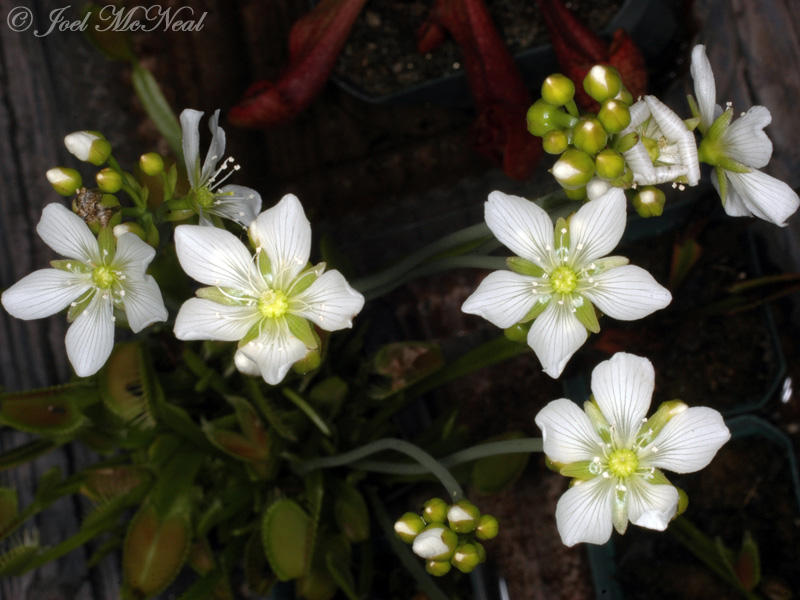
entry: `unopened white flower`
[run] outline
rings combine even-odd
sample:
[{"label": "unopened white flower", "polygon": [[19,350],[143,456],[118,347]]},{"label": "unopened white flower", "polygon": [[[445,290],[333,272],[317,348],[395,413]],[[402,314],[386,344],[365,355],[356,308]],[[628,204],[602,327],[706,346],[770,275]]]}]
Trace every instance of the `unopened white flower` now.
[{"label": "unopened white flower", "polygon": [[769,162],[773,148],[771,142],[763,130],[771,121],[771,115],[768,109],[762,106],[754,106],[731,123],[733,111],[730,105],[724,113],[716,103],[716,93],[714,77],[703,45],[698,45],[693,49],[691,71],[694,81],[697,115],[700,119],[699,128],[704,137],[700,145],[700,158],[715,167],[712,182],[720,195],[726,213],[731,216],[755,216],[781,226],[786,226],[786,219],[800,207],[800,198],[787,184],[758,170]]},{"label": "unopened white flower", "polygon": [[124,310],[129,325],[135,333],[152,323],[167,320],[167,314],[158,285],[145,271],[156,251],[133,233],[125,233],[116,240],[116,249],[100,245],[83,220],[60,204],[54,203],[45,206],[36,230],[45,243],[68,260],[53,261],[54,268],[38,270],[26,276],[3,293],[2,304],[9,313],[18,318],[27,320],[47,317],[69,306],[68,319],[72,321],[65,338],[68,357],[76,373],[83,377],[94,374],[102,367],[112,350],[114,337],[114,308]]},{"label": "unopened white flower", "polygon": [[510,259],[509,265],[517,271],[496,271],[487,276],[461,307],[464,312],[481,316],[502,329],[535,318],[527,336],[527,343],[532,348],[547,374],[554,378],[559,376],[570,358],[588,337],[587,330],[599,331],[594,306],[610,317],[622,320],[638,319],[666,306],[671,300],[671,293],[656,282],[649,273],[640,267],[629,265],[626,258],[617,256],[605,257],[620,242],[626,223],[626,201],[622,189],[612,188],[603,195],[584,204],[567,222],[561,219],[554,226],[546,211],[526,199],[496,191],[491,193],[485,207],[485,221],[495,237],[520,258]]},{"label": "unopened white flower", "polygon": [[106,162],[111,153],[111,147],[109,143],[103,136],[96,132],[84,131],[79,131],[68,134],[64,139],[65,146],[70,153],[80,160],[86,162],[99,166]]},{"label": "unopened white flower", "polygon": [[424,530],[414,538],[412,546],[412,551],[418,556],[427,560],[447,560],[452,556],[458,541],[458,536],[449,528],[442,526],[433,526]]},{"label": "unopened white flower", "polygon": [[250,226],[249,235],[257,247],[255,257],[236,236],[222,229],[202,226],[182,225],[176,228],[175,241],[178,258],[184,271],[194,279],[210,287],[198,290],[197,295],[183,304],[177,316],[174,330],[177,337],[184,340],[201,340],[240,341],[234,364],[245,374],[260,375],[270,384],[278,384],[292,365],[317,347],[317,339],[308,320],[327,332],[352,327],[352,319],[363,307],[364,297],[351,288],[339,271],[331,270],[323,273],[325,265],[308,266],[312,231],[298,199],[291,194],[285,196],[277,205],[261,213]]},{"label": "unopened white flower", "polygon": [[255,190],[243,186],[233,185],[220,186],[235,172],[240,168],[231,157],[223,159],[226,143],[225,131],[218,125],[220,111],[216,110],[209,120],[209,126],[212,136],[211,142],[204,161],[200,163],[199,142],[200,144],[199,125],[203,112],[191,109],[185,109],[180,116],[182,131],[182,145],[187,174],[191,188],[188,196],[194,209],[199,213],[201,224],[211,224],[207,215],[214,215],[232,220],[246,227],[254,220],[261,208],[261,197]]},{"label": "unopened white flower", "polygon": [[634,180],[638,185],[652,185],[677,181],[684,182],[691,186],[697,185],[700,178],[700,171],[696,144],[694,135],[680,118],[657,98],[647,95],[630,107],[631,122],[627,128],[620,133],[621,137],[635,131],[639,136],[639,141],[631,148],[623,153],[627,164],[632,171]]},{"label": "unopened white flower", "polygon": [[621,534],[625,532],[628,522],[651,529],[664,530],[677,511],[680,492],[666,479],[660,468],[682,474],[697,471],[708,465],[721,446],[731,437],[719,412],[707,407],[689,407],[677,401],[665,403],[650,419],[646,419],[654,386],[654,371],[649,359],[618,352],[610,359],[599,364],[592,373],[591,389],[594,398],[585,404],[585,412],[570,400],[562,398],[548,403],[534,418],[542,433],[545,455],[560,468],[562,474],[575,478],[572,487],[559,498],[556,510],[557,527],[563,543],[569,546],[582,542],[601,544],[609,539],[613,527]]}]

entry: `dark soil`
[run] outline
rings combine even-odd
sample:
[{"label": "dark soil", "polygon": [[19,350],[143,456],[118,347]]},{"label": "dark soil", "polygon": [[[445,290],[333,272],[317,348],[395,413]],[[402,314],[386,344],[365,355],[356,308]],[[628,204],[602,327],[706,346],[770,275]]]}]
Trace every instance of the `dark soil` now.
[{"label": "dark soil", "polygon": [[[455,43],[449,39],[433,52],[422,55],[416,51],[416,32],[427,16],[434,1],[384,0],[370,0],[356,22],[335,69],[336,75],[353,84],[367,94],[377,96],[388,95],[426,81],[459,72],[463,68],[460,51]],[[549,43],[549,35],[534,0],[486,0],[487,7],[497,27],[503,35],[512,55],[531,47]],[[567,3],[581,21],[594,31],[601,31],[623,4],[620,0],[598,0],[590,2],[571,2]]]},{"label": "dark soil", "polygon": [[[701,472],[672,479],[689,495],[689,507],[684,516],[711,539],[718,537],[734,552],[738,551],[744,532],[749,530],[759,547],[763,578],[758,593],[767,598],[790,598],[793,590],[800,590],[800,576],[796,562],[800,552],[800,516],[791,484],[786,455],[773,443],[763,438],[749,437],[732,441],[722,448],[709,466]],[[626,598],[632,600],[653,598],[655,592],[658,598],[686,600],[716,598],[740,598],[738,593],[697,560],[668,533],[653,532],[632,526],[624,536],[615,538],[618,578]]]}]

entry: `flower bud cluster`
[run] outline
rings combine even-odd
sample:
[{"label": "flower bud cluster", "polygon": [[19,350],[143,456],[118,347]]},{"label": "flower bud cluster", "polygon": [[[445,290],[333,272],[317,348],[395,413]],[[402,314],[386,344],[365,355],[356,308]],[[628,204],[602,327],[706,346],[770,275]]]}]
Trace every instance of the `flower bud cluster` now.
[{"label": "flower bud cluster", "polygon": [[482,515],[474,504],[466,500],[461,500],[449,506],[442,498],[433,498],[424,503],[422,514],[407,512],[394,523],[395,534],[403,541],[412,545],[413,552],[425,560],[427,573],[437,576],[443,576],[454,567],[464,573],[469,573],[479,564],[486,560],[486,551],[480,542],[494,538],[498,532],[499,526],[496,518],[487,514]]},{"label": "flower bud cluster", "polygon": [[545,152],[559,156],[551,171],[571,199],[584,199],[587,194],[586,186],[594,178],[600,178],[609,185],[619,187],[630,187],[633,177],[621,153],[637,141],[634,136],[618,135],[630,124],[631,116],[629,108],[633,100],[631,94],[626,90],[616,69],[606,65],[594,65],[583,81],[584,90],[601,105],[598,112],[579,115],[574,99],[575,84],[564,75],[556,73],[547,77],[542,84],[541,97],[528,109],[527,122],[529,132],[541,138]]}]

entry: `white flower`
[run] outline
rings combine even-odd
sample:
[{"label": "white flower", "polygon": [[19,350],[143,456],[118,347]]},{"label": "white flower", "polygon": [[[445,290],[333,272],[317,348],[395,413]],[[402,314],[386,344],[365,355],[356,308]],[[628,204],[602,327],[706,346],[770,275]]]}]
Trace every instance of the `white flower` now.
[{"label": "white flower", "polygon": [[96,132],[84,131],[79,131],[68,134],[64,139],[65,146],[69,152],[81,161],[88,162],[98,166],[106,162],[111,152],[111,147],[109,143],[103,136]]},{"label": "white flower", "polygon": [[729,106],[725,112],[717,105],[714,76],[703,45],[698,45],[693,49],[691,71],[694,81],[698,115],[700,119],[699,129],[705,135],[700,145],[700,155],[703,161],[715,166],[712,182],[720,195],[726,213],[731,216],[755,216],[781,226],[786,226],[786,219],[800,207],[800,198],[787,184],[758,170],[768,163],[772,154],[773,145],[763,130],[771,121],[771,115],[768,109],[762,106],[753,106],[738,119],[729,124],[733,111]]},{"label": "white flower", "polygon": [[554,378],[559,376],[570,358],[587,339],[587,330],[599,331],[593,305],[612,318],[627,320],[639,319],[669,304],[672,295],[656,282],[646,270],[630,265],[625,257],[604,257],[619,243],[626,224],[626,203],[624,193],[618,188],[612,188],[603,195],[586,203],[566,222],[560,219],[555,227],[545,211],[528,200],[496,191],[491,193],[485,207],[485,221],[496,237],[521,259],[509,259],[509,265],[517,271],[496,271],[487,276],[461,307],[464,312],[480,315],[502,329],[535,318],[527,336],[528,345],[532,348],[547,374]]},{"label": "white flower", "polygon": [[697,150],[694,135],[677,115],[654,96],[646,96],[630,107],[631,121],[629,125],[620,135],[621,137],[635,131],[639,136],[639,141],[630,149],[623,153],[627,164],[633,172],[634,180],[638,185],[654,185],[668,182],[685,181],[690,187],[698,184],[700,177],[700,171]]},{"label": "white flower", "polygon": [[188,196],[194,209],[199,213],[201,224],[210,224],[207,215],[214,215],[232,220],[246,227],[253,221],[261,208],[261,196],[254,190],[243,186],[233,185],[219,186],[231,175],[240,168],[231,156],[223,160],[226,142],[225,130],[218,126],[219,109],[209,119],[209,128],[213,136],[204,161],[201,166],[199,151],[199,123],[203,113],[192,109],[185,109],[180,116],[182,131],[182,145],[187,174],[191,188]]},{"label": "white flower", "polygon": [[49,316],[69,306],[68,319],[73,321],[66,334],[66,348],[69,359],[76,373],[82,377],[92,375],[102,367],[112,350],[114,337],[114,308],[123,309],[132,330],[136,333],[152,323],[167,320],[167,314],[157,282],[145,272],[156,251],[133,233],[125,233],[116,240],[116,249],[102,248],[83,220],[60,204],[52,203],[44,208],[37,232],[45,243],[68,260],[53,261],[54,268],[38,270],[26,276],[3,293],[2,304],[9,313],[18,318],[30,320]]},{"label": "white flower", "polygon": [[545,455],[560,466],[562,474],[575,478],[574,485],[559,498],[556,510],[557,527],[563,543],[569,546],[582,542],[601,544],[608,540],[613,526],[621,534],[625,532],[628,522],[651,529],[664,530],[678,508],[679,494],[659,469],[665,469],[678,473],[694,472],[707,466],[721,446],[731,437],[718,411],[705,407],[688,408],[678,401],[665,403],[649,420],[645,420],[654,387],[654,371],[649,359],[619,352],[610,359],[599,364],[592,373],[591,388],[594,400],[585,403],[585,413],[573,402],[564,398],[552,401],[537,414],[535,422],[542,431]]},{"label": "white flower", "polygon": [[317,347],[317,340],[308,320],[327,332],[352,327],[351,319],[362,309],[364,297],[351,288],[336,269],[323,273],[325,264],[308,267],[312,231],[298,199],[291,194],[285,196],[277,205],[261,213],[250,226],[249,235],[257,246],[255,258],[236,236],[222,229],[202,226],[182,225],[176,228],[175,237],[176,250],[181,266],[192,278],[211,287],[198,289],[197,296],[182,304],[174,328],[177,338],[185,340],[203,339],[240,342],[234,364],[245,374],[260,375],[270,384],[278,384],[292,365]]}]

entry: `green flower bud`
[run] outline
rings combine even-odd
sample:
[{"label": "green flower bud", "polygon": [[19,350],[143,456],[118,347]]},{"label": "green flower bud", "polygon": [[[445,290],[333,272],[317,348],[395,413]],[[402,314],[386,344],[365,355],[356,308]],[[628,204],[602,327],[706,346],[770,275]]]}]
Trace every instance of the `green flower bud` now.
[{"label": "green flower bud", "polygon": [[599,177],[610,180],[618,178],[624,173],[625,167],[625,161],[623,156],[614,150],[607,148],[596,155],[595,162],[596,172]]},{"label": "green flower bud", "polygon": [[116,171],[107,167],[98,172],[95,177],[98,186],[101,191],[112,194],[118,192],[122,187],[122,176]]},{"label": "green flower bud", "polygon": [[154,152],[150,152],[141,155],[139,161],[139,165],[141,169],[146,175],[153,176],[158,175],[164,171],[164,164],[163,159],[160,154]]},{"label": "green flower bud", "polygon": [[542,138],[542,144],[544,151],[548,153],[548,154],[559,155],[567,149],[569,145],[569,140],[567,134],[561,130],[558,129],[547,132]]},{"label": "green flower bud", "polygon": [[572,189],[565,189],[564,192],[567,198],[574,201],[580,201],[586,199],[587,195],[587,191],[585,186],[580,188]]},{"label": "green flower bud", "polygon": [[484,563],[486,561],[487,555],[486,551],[483,545],[478,542],[472,542],[473,546],[476,548],[478,555],[480,563]]},{"label": "green flower bud", "polygon": [[598,102],[602,102],[608,99],[614,98],[620,91],[622,87],[622,81],[620,75],[614,67],[607,65],[595,65],[589,71],[583,81],[583,86],[586,93]]},{"label": "green flower bud", "polygon": [[447,517],[448,506],[446,502],[440,498],[432,498],[426,502],[423,506],[422,516],[426,523],[430,524],[435,523],[444,523]]},{"label": "green flower bud", "polygon": [[497,519],[493,515],[485,514],[479,518],[476,529],[476,537],[480,540],[490,540],[497,536],[499,529],[499,524]]},{"label": "green flower bud", "polygon": [[480,514],[479,509],[472,503],[467,500],[461,500],[450,507],[447,513],[447,518],[451,529],[457,533],[462,534],[472,532],[476,527]]},{"label": "green flower bud", "polygon": [[63,167],[49,169],[46,173],[46,178],[57,193],[64,196],[72,196],[82,185],[82,179],[80,174],[74,169]]},{"label": "green flower bud", "polygon": [[88,162],[97,166],[104,164],[108,159],[111,153],[111,145],[102,135],[96,132],[84,131],[79,131],[68,134],[63,140],[68,151],[81,161]]},{"label": "green flower bud", "polygon": [[138,236],[144,241],[146,241],[146,236],[145,232],[141,226],[134,222],[124,222],[113,227],[113,235],[117,238],[126,233],[132,233]]},{"label": "green flower bud", "polygon": [[479,552],[475,545],[471,543],[466,543],[458,546],[451,560],[452,565],[462,572],[465,573],[471,573],[477,565],[481,562]]},{"label": "green flower bud", "polygon": [[570,148],[564,152],[556,163],[552,167],[551,172],[560,185],[567,189],[576,189],[585,186],[593,176],[595,167],[593,158],[585,152],[574,148]]},{"label": "green flower bud", "polygon": [[623,153],[631,149],[639,140],[639,135],[635,132],[630,132],[623,136],[616,139],[613,144],[613,149],[618,152]]},{"label": "green flower bud", "polygon": [[623,85],[618,93],[613,99],[621,102],[629,106],[633,104],[634,99],[632,95],[624,85]]},{"label": "green flower bud", "polygon": [[633,199],[632,203],[637,213],[642,217],[646,217],[660,216],[663,212],[665,201],[665,195],[663,191],[653,186],[648,186],[640,189]]},{"label": "green flower bud", "polygon": [[426,564],[425,568],[428,573],[434,576],[443,576],[447,574],[451,569],[452,565],[449,561],[442,561],[428,560]]},{"label": "green flower bud", "polygon": [[548,76],[544,81],[541,88],[541,95],[543,100],[548,103],[557,106],[563,106],[573,99],[575,92],[575,87],[573,81],[564,75],[559,73],[555,73]]},{"label": "green flower bud", "polygon": [[572,126],[576,122],[575,118],[556,107],[542,100],[537,100],[529,109],[526,115],[527,126],[530,133],[539,137],[543,136],[550,131]]},{"label": "green flower bud", "polygon": [[400,539],[409,544],[413,542],[415,538],[426,526],[422,518],[417,514],[410,512],[405,512],[394,524],[394,529],[395,533]]},{"label": "green flower bud", "polygon": [[440,524],[429,525],[429,526],[416,536],[412,544],[412,551],[418,556],[427,560],[442,561],[450,560],[453,555],[458,544],[458,535],[448,528]]},{"label": "green flower bud", "polygon": [[625,129],[630,124],[631,118],[630,112],[627,105],[620,101],[613,99],[604,101],[597,115],[597,117],[608,133],[618,133]]},{"label": "green flower bud", "polygon": [[295,373],[302,375],[304,375],[318,368],[321,363],[321,355],[318,349],[310,350],[305,357],[295,363],[292,368]]},{"label": "green flower bud", "polygon": [[574,128],[573,133],[573,144],[577,149],[593,155],[605,148],[608,140],[608,136],[606,131],[601,122],[596,118],[589,116],[581,118]]}]

